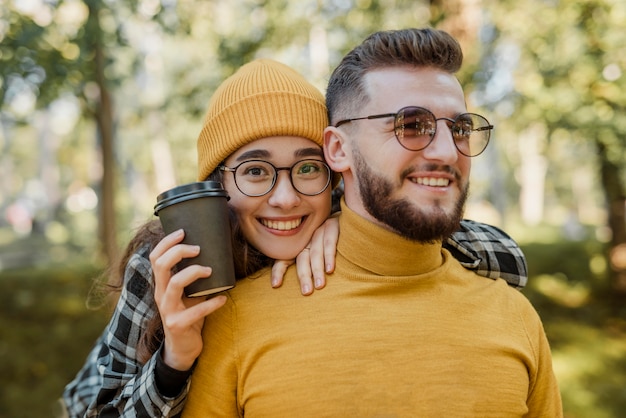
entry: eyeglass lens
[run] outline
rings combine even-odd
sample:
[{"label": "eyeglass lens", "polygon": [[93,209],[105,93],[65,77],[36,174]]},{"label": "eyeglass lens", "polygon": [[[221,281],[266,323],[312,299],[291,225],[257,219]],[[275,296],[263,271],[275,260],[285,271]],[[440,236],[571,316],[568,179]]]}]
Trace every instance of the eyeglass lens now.
[{"label": "eyeglass lens", "polygon": [[292,167],[275,167],[271,163],[260,160],[252,160],[244,162],[237,166],[234,173],[236,185],[241,192],[249,196],[261,196],[266,194],[275,186],[279,170],[288,170],[290,174],[291,183],[296,190],[302,194],[311,196],[319,194],[327,188],[330,182],[330,169],[323,161],[317,160],[304,160],[296,162]]},{"label": "eyeglass lens", "polygon": [[433,141],[437,128],[437,120],[446,120],[457,148],[462,154],[471,157],[476,156],[483,152],[488,144],[492,127],[486,119],[478,114],[468,113],[461,114],[454,119],[444,118],[437,119],[429,110],[418,107],[405,107],[398,112],[395,119],[395,135],[402,146],[409,150],[418,151],[424,149]]}]

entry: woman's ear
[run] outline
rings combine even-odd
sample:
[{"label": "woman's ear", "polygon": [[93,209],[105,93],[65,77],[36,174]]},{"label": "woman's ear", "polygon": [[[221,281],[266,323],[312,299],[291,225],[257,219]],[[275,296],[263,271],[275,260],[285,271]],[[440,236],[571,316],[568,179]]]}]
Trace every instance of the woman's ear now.
[{"label": "woman's ear", "polygon": [[350,166],[349,162],[348,141],[341,130],[332,126],[328,126],[324,131],[324,155],[326,161],[333,171],[341,173],[348,170]]}]

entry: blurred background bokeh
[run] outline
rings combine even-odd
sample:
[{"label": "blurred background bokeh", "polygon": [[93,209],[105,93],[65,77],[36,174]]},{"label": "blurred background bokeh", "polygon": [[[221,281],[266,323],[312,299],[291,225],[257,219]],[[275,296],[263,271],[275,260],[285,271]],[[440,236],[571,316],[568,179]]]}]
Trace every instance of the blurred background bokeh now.
[{"label": "blurred background bokeh", "polygon": [[624,0],[234,0],[0,0],[0,377],[0,418],[54,416],[54,404],[65,384],[72,379],[108,318],[107,309],[95,309],[86,302],[93,282],[116,257],[138,225],[151,218],[156,195],[171,186],[195,180],[195,141],[208,100],[218,84],[242,64],[256,57],[270,57],[291,65],[324,91],[327,77],[342,55],[375,30],[430,26],[447,30],[461,40],[467,59],[459,76],[466,90],[469,110],[482,113],[497,127],[487,152],[474,160],[471,195],[466,217],[499,225],[518,241],[528,257],[530,281],[524,292],[541,314],[550,340],[567,418],[623,418],[626,400],[626,7]]}]

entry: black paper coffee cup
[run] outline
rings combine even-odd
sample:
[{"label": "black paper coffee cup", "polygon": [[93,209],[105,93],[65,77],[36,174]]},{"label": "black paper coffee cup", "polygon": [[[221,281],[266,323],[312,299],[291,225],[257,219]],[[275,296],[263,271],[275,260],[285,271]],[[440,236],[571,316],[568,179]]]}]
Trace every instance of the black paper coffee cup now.
[{"label": "black paper coffee cup", "polygon": [[177,265],[179,270],[194,264],[212,267],[212,273],[210,277],[197,280],[185,288],[185,294],[189,297],[205,296],[227,290],[235,286],[235,279],[231,231],[227,204],[228,196],[221,183],[213,181],[205,181],[181,185],[160,194],[157,198],[157,202],[154,208],[154,213],[159,217],[166,235],[181,228],[185,231],[184,244],[200,245],[200,252],[197,257],[183,259]]}]

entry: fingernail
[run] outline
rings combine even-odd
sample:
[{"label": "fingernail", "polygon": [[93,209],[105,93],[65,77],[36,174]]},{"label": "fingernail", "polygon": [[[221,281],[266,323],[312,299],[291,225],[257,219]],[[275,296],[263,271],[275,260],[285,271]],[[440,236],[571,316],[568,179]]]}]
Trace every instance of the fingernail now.
[{"label": "fingernail", "polygon": [[316,279],[315,280],[315,287],[319,289],[321,286],[322,288],[322,280],[318,278]]},{"label": "fingernail", "polygon": [[272,278],[271,281],[271,286],[275,288],[278,287],[278,280],[274,278]]},{"label": "fingernail", "polygon": [[312,290],[310,286],[310,285],[307,284],[303,286],[302,290],[304,294],[308,294],[312,292]]}]

